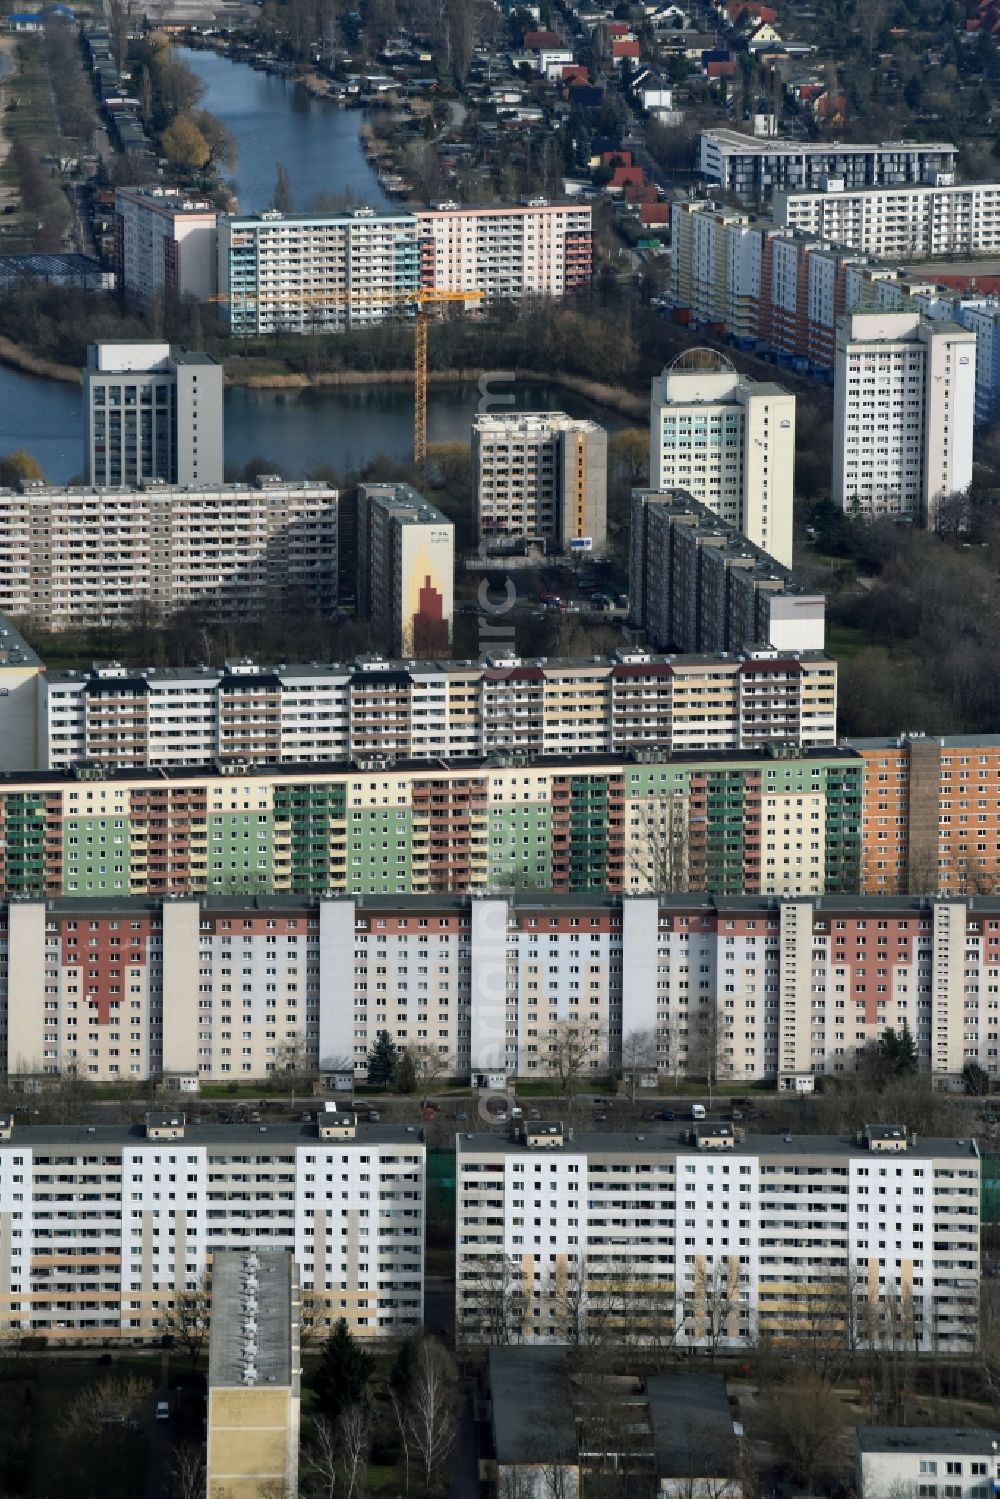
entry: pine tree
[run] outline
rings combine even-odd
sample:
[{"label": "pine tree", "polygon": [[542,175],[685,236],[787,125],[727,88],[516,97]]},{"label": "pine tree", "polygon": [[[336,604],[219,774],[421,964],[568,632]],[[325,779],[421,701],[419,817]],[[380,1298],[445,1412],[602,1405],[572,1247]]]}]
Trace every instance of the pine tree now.
[{"label": "pine tree", "polygon": [[334,1326],[321,1351],[320,1359],[312,1380],[319,1407],[334,1426],[350,1405],[365,1406],[369,1403],[369,1388],[375,1369],[375,1361],[371,1354],[364,1350],[350,1332],[345,1319],[341,1318]]},{"label": "pine tree", "polygon": [[395,1044],[387,1031],[383,1030],[378,1033],[375,1042],[368,1055],[368,1083],[387,1090],[395,1081],[398,1064],[398,1052]]}]

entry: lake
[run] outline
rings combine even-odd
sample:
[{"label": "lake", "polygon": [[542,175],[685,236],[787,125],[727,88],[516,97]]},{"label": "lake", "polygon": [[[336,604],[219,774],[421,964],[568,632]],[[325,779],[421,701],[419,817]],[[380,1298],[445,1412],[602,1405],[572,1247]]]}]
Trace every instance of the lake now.
[{"label": "lake", "polygon": [[[385,204],[357,139],[363,114],[311,98],[302,87],[208,51],[179,48],[184,59],[207,85],[204,103],[237,136],[239,155],[234,176],[242,209],[265,208],[272,199],[276,161],[284,160],[300,207],[316,193],[350,191],[370,203]],[[290,391],[227,389],[225,397],[225,458],[235,468],[256,457],[267,457],[286,478],[297,477],[321,464],[343,471],[356,470],[378,454],[404,461],[412,455],[412,390],[408,387],[372,385]],[[0,454],[24,447],[38,459],[50,483],[64,483],[81,473],[84,422],[80,389],[0,367]],[[475,385],[432,384],[428,399],[428,441],[467,441],[480,395]],[[523,383],[514,390],[515,410],[561,409],[576,417],[592,417],[613,431],[634,424],[558,387]]]}]

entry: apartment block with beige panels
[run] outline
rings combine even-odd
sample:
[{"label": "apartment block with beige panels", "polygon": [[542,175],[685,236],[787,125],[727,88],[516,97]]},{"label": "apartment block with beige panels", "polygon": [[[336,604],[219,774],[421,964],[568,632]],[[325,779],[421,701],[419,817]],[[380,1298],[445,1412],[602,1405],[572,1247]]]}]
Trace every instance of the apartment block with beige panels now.
[{"label": "apartment block with beige panels", "polygon": [[857,1136],[744,1136],[732,1126],[707,1123],[627,1135],[574,1131],[554,1122],[527,1125],[516,1140],[481,1134],[457,1136],[456,1328],[459,1342],[578,1343],[592,1322],[614,1329],[619,1321],[635,1339],[683,1347],[748,1348],[763,1338],[781,1342],[836,1333],[851,1316],[860,1347],[894,1346],[903,1326],[906,1344],[922,1352],[972,1349],[979,1287],[980,1158],[974,1140],[914,1138],[902,1127],[869,1126]]},{"label": "apartment block with beige panels", "polygon": [[476,487],[479,537],[484,545],[498,547],[522,542],[535,544],[552,553],[604,552],[607,538],[607,432],[594,421],[571,418],[559,411],[477,415],[473,426],[472,456]]},{"label": "apartment block with beige panels", "polygon": [[155,620],[194,603],[216,622],[239,617],[254,618],[300,593],[330,613],[337,604],[338,491],[322,483],[260,476],[255,483],[184,488],[151,481],[136,489],[52,487],[28,481],[16,489],[0,489],[0,613],[28,619],[51,631],[132,620],[146,611]]},{"label": "apartment block with beige panels", "polygon": [[207,1499],[266,1499],[277,1491],[291,1495],[298,1492],[301,1365],[299,1310],[302,1302],[295,1263],[288,1251],[250,1249],[217,1251],[212,1258],[207,1430]]},{"label": "apartment block with beige panels", "polygon": [[216,668],[129,668],[113,662],[87,671],[45,672],[35,656],[25,657],[23,694],[0,699],[0,745],[11,744],[10,769],[37,762],[54,769],[89,760],[116,767],[191,766],[252,759],[257,764],[339,762],[368,757],[463,759],[498,751],[561,755],[614,751],[646,746],[668,751],[737,749],[772,742],[814,747],[836,743],[836,663],[819,651],[794,652],[783,660],[763,649],[715,656],[659,656],[631,649],[603,659],[555,658],[536,660],[496,653],[482,662],[358,660],[351,663],[264,666],[244,659]]},{"label": "apartment block with beige panels", "polygon": [[421,1130],[357,1123],[350,1115],[320,1113],[317,1123],[296,1125],[188,1125],[182,1113],[150,1113],[142,1125],[30,1126],[0,1122],[0,1326],[17,1334],[46,1338],[52,1346],[154,1343],[162,1337],[162,1317],[180,1291],[197,1289],[218,1250],[282,1250],[294,1257],[302,1290],[313,1294],[330,1324],[342,1317],[360,1338],[399,1337],[420,1327],[423,1311],[425,1148]]}]

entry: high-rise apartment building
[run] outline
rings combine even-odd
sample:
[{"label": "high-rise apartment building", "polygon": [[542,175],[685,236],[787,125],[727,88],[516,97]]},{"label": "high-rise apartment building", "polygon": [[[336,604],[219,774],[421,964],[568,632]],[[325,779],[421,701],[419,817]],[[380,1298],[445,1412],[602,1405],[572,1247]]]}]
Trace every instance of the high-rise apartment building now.
[{"label": "high-rise apartment building", "polygon": [[482,663],[362,660],[349,664],[259,665],[249,660],[214,668],[129,668],[115,662],[86,671],[46,672],[34,654],[25,667],[24,694],[13,683],[0,704],[0,746],[12,745],[10,769],[69,767],[84,759],[115,767],[211,765],[239,760],[262,764],[434,758],[462,760],[500,751],[563,756],[651,748],[672,752],[742,749],[767,743],[816,747],[836,744],[837,663],[817,650],[779,659],[774,651],[727,652],[716,656],[655,656],[634,649],[601,659],[527,660],[497,653]]},{"label": "high-rise apartment building", "polygon": [[[632,491],[630,534],[630,600],[632,621],[656,647],[715,653],[746,650],[752,646],[766,646],[782,655],[823,649],[825,630],[825,600],[822,594],[802,586],[791,572],[684,491]],[[768,650],[752,652],[766,659]]]},{"label": "high-rise apartment building", "polygon": [[84,479],[88,486],[131,489],[151,479],[190,488],[223,483],[223,446],[222,367],[209,355],[187,351],[164,343],[119,341],[89,345],[83,376],[85,428]]},{"label": "high-rise apartment building", "polygon": [[237,761],[212,771],[168,767],[118,772],[87,763],[65,770],[0,774],[0,895],[105,896],[207,891],[396,893],[465,891],[510,883],[560,891],[692,888],[731,894],[836,892],[858,889],[861,759],[840,746],[805,750],[769,745],[731,754],[677,755],[655,750],[565,757],[510,755],[463,761],[386,762],[374,756],[358,765],[260,768]]},{"label": "high-rise apartment building", "polygon": [[412,214],[360,208],[338,215],[287,215],[272,209],[251,215],[221,216],[218,225],[218,283],[221,313],[234,336],[253,336],[266,333],[326,333],[368,326],[398,315],[397,296],[414,291],[421,285],[419,229]]},{"label": "high-rise apartment building", "polygon": [[683,489],[785,567],[791,566],[795,428],[795,396],[776,384],[755,382],[739,374],[726,358],[710,350],[687,351],[652,382],[650,429],[650,488],[657,491]]},{"label": "high-rise apartment building", "polygon": [[571,294],[589,285],[593,275],[592,207],[578,202],[550,203],[538,197],[523,204],[473,208],[449,202],[415,212],[421,243],[421,269],[423,284],[447,290],[480,289],[487,301],[518,300],[530,295],[556,297]]},{"label": "high-rise apartment building", "polygon": [[784,226],[827,238],[851,249],[885,258],[924,259],[941,256],[995,255],[1000,249],[1000,183],[955,183],[950,173],[939,173],[935,182],[892,186],[847,187],[841,178],[832,177],[812,190],[794,189],[774,195],[774,217]]},{"label": "high-rise apartment building", "polygon": [[181,299],[189,297],[206,302],[216,291],[216,233],[217,211],[213,203],[176,189],[159,186],[118,187],[115,194],[115,239],[116,273],[119,289],[147,303],[157,297]]},{"label": "high-rise apartment building", "polygon": [[22,770],[41,763],[45,756],[39,741],[41,722],[39,711],[43,693],[44,663],[9,620],[0,618],[0,770]]},{"label": "high-rise apartment building", "polygon": [[477,415],[473,426],[472,451],[476,486],[479,536],[482,542],[501,546],[507,542],[527,541],[543,545],[549,552],[604,551],[606,543],[607,478],[607,432],[593,421],[572,419],[560,412]]},{"label": "high-rise apartment building", "polygon": [[416,212],[380,212],[368,207],[337,215],[290,215],[271,210],[252,215],[221,216],[218,223],[218,287],[223,315],[232,334],[329,332],[376,323],[399,314],[398,297],[423,286],[452,291],[478,291],[486,301],[517,300],[529,295],[560,297],[591,283],[593,260],[591,206],[537,201],[524,205],[476,208],[447,204]]},{"label": "high-rise apartment building", "polygon": [[704,177],[751,206],[770,199],[778,190],[818,189],[827,178],[838,178],[847,188],[932,183],[939,173],[953,173],[958,151],[952,143],[898,142],[879,144],[852,144],[841,142],[804,142],[751,136],[731,128],[720,127],[700,133],[700,171]]},{"label": "high-rise apartment building", "polygon": [[173,486],[148,480],[141,488],[51,487],[28,480],[16,490],[0,490],[0,546],[10,565],[0,578],[0,612],[31,619],[51,630],[132,618],[143,609],[157,619],[195,602],[213,619],[254,618],[300,595],[327,612],[337,604],[338,492],[317,481],[285,482],[276,476],[261,475],[254,484]]},{"label": "high-rise apartment building", "polygon": [[[381,1031],[459,1079],[500,1075],[544,1078],[559,1072],[560,1038],[569,1025],[586,1048],[582,1069],[597,1076],[620,1068],[625,1039],[641,1031],[655,1041],[648,1070],[739,1084],[765,1080],[783,1091],[812,1091],[816,1077],[852,1075],[889,1028],[912,1035],[920,1069],[940,1086],[960,1090],[967,1065],[1000,1079],[1000,1042],[995,997],[1000,948],[1000,900],[996,897],[740,895],[606,893],[597,886],[589,892],[507,891],[420,895],[274,895],[17,900],[0,909],[0,1069],[19,1079],[76,1076],[103,1083],[167,1078],[192,1089],[201,1081],[267,1084],[292,1058],[318,1073],[367,1075],[368,1056]],[[763,799],[764,842],[778,854],[802,818],[812,840],[827,834],[808,800],[778,792]],[[679,795],[662,809],[659,859],[682,869],[686,833]],[[651,855],[637,830],[630,845],[637,862]]]},{"label": "high-rise apartment building", "polygon": [[838,324],[835,371],[832,500],[841,508],[870,518],[900,514],[928,527],[934,525],[939,500],[965,490],[971,481],[976,375],[976,334],[951,322],[926,320],[917,312],[847,314]]},{"label": "high-rise apartment building", "polygon": [[422,1321],[425,1149],[421,1130],[357,1124],[353,1115],[320,1113],[318,1123],[187,1127],[183,1113],[150,1113],[141,1126],[22,1126],[0,1119],[0,1271],[4,1288],[2,1320],[9,1329],[59,1345],[159,1342],[164,1314],[181,1291],[196,1290],[218,1250],[284,1250],[293,1256],[301,1283],[328,1326],[342,1317],[357,1338],[396,1337],[417,1330]]},{"label": "high-rise apartment building", "polygon": [[301,1370],[300,1319],[301,1296],[295,1263],[289,1252],[264,1247],[215,1251],[211,1271],[211,1311],[207,1403],[206,1499],[228,1499],[234,1495],[255,1496],[269,1492],[298,1493]]},{"label": "high-rise apartment building", "polygon": [[456,1335],[460,1343],[574,1343],[594,1324],[627,1323],[632,1337],[662,1346],[746,1348],[765,1340],[800,1341],[804,1324],[838,1337],[849,1320],[859,1347],[880,1348],[901,1328],[908,1347],[927,1352],[973,1348],[979,1288],[980,1157],[974,1139],[916,1139],[900,1126],[868,1126],[859,1136],[759,1136],[740,1138],[732,1125],[700,1124],[694,1128],[629,1135],[572,1131],[554,1122],[526,1125],[519,1139],[457,1135]]},{"label": "high-rise apartment building", "polygon": [[357,506],[357,596],[359,612],[368,619],[394,655],[406,658],[431,658],[450,654],[452,631],[454,576],[454,523],[408,484],[359,484]]}]

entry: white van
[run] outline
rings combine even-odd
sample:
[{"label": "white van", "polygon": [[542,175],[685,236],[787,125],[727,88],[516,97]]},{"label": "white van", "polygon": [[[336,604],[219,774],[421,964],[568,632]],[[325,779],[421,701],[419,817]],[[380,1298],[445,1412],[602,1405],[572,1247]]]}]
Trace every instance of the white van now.
[{"label": "white van", "polygon": [[706,1119],[706,1109],[704,1105],[698,1104],[693,1104],[691,1108],[691,1119],[697,1121]]}]

